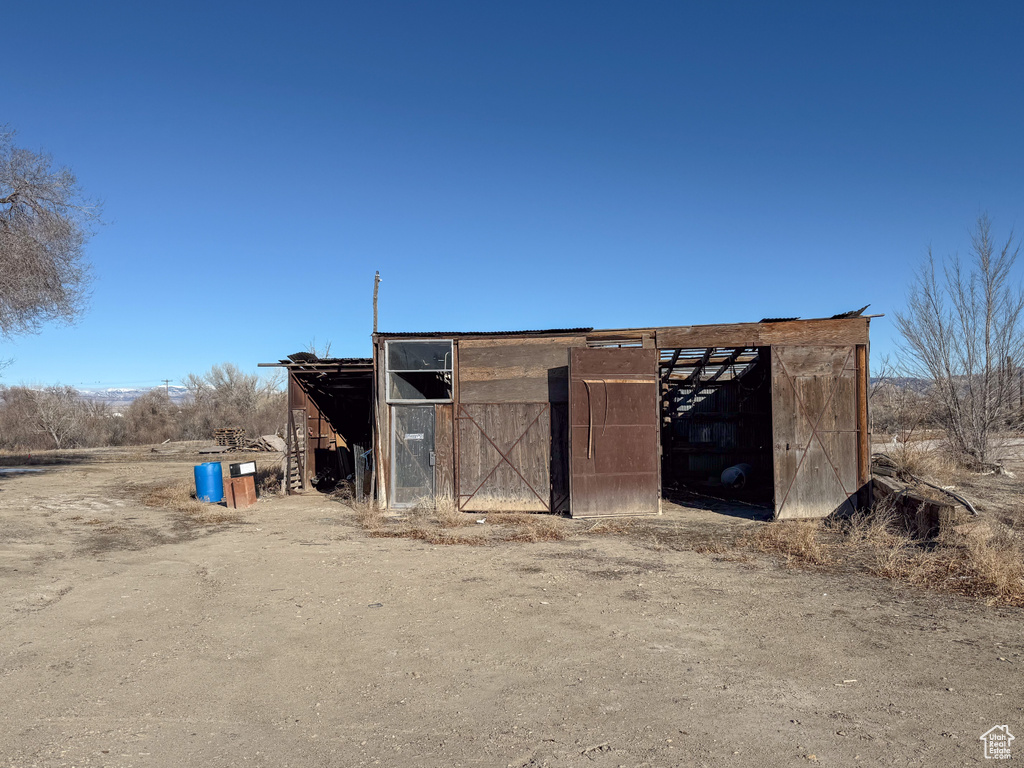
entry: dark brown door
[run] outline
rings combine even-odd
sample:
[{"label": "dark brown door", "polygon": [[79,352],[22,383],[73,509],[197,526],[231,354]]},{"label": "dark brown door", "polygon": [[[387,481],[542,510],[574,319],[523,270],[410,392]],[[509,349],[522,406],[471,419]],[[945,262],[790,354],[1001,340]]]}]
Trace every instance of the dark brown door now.
[{"label": "dark brown door", "polygon": [[658,411],[657,350],[640,348],[570,349],[570,512],[573,517],[657,514],[660,502],[660,479]]},{"label": "dark brown door", "polygon": [[856,360],[853,347],[795,346],[791,347],[772,347],[772,414],[774,441],[775,518],[823,517],[842,509],[849,511],[855,508],[858,471]]}]

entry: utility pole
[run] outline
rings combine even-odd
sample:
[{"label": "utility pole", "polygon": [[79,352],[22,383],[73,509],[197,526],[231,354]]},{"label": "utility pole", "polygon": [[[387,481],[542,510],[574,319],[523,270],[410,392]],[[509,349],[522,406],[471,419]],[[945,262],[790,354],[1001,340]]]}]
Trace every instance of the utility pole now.
[{"label": "utility pole", "polygon": [[378,295],[379,285],[381,281],[379,271],[376,271],[374,283],[373,302],[373,333],[376,334],[378,325]]},{"label": "utility pole", "polygon": [[165,384],[165,392],[169,399],[169,381],[171,380],[165,379],[164,380],[160,380]]}]

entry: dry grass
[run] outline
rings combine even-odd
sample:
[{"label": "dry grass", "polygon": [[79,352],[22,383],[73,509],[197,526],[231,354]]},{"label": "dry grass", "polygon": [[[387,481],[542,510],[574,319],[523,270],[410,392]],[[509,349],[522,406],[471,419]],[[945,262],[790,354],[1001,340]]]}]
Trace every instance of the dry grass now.
[{"label": "dry grass", "polygon": [[563,518],[545,514],[517,513],[491,513],[486,516],[487,523],[504,529],[498,533],[503,540],[528,543],[561,541],[570,537],[573,532],[572,524]]},{"label": "dry grass", "polygon": [[528,543],[563,541],[577,535],[620,535],[631,531],[632,522],[625,520],[588,521],[582,522],[544,513],[503,512],[473,513],[459,512],[452,500],[440,499],[436,505],[424,502],[397,515],[389,515],[368,502],[358,503],[342,499],[353,511],[356,522],[374,538],[404,538],[420,540],[433,544],[482,546],[509,542]]},{"label": "dry grass", "polygon": [[481,545],[491,543],[483,531],[463,531],[476,520],[470,515],[458,511],[453,500],[441,498],[434,503],[423,501],[393,519],[388,519],[384,512],[368,502],[360,504],[350,504],[356,512],[357,520],[370,536],[377,538],[404,538],[424,541],[431,544],[446,545],[458,544]]},{"label": "dry grass", "polygon": [[216,504],[197,501],[191,482],[185,481],[174,481],[145,487],[141,489],[141,500],[146,506],[172,510],[180,513],[192,523],[203,525],[237,522],[242,518],[239,513]]},{"label": "dry grass", "polygon": [[612,518],[604,520],[598,520],[587,527],[584,532],[588,534],[601,535],[624,535],[633,532],[635,522],[633,519],[619,518]]},{"label": "dry grass", "polygon": [[280,463],[275,462],[274,464],[257,468],[255,480],[257,489],[260,496],[272,495],[280,493],[282,486],[283,472]]},{"label": "dry grass", "polygon": [[948,451],[933,441],[923,442],[909,442],[886,446],[885,452],[895,463],[899,470],[927,480],[941,486],[958,484],[963,481],[964,469]]},{"label": "dry grass", "polygon": [[384,516],[383,511],[370,501],[357,502],[350,501],[346,504],[353,510],[357,523],[363,528],[371,531],[380,528],[384,522]]},{"label": "dry grass", "polygon": [[820,542],[818,535],[822,527],[820,521],[784,520],[764,524],[739,540],[740,545],[759,551],[780,556],[787,567],[827,566],[833,559],[827,547]]},{"label": "dry grass", "polygon": [[984,521],[976,521],[942,532],[934,542],[920,542],[891,529],[888,546],[877,546],[874,551],[875,561],[870,570],[877,575],[897,580],[916,586],[983,599],[988,605],[1003,604],[1024,607],[1024,539],[1008,527]]},{"label": "dry grass", "polygon": [[765,524],[739,541],[739,545],[781,557],[789,567],[826,568],[846,563],[847,567],[860,567],[872,574],[918,587],[980,599],[991,605],[1000,604],[1024,607],[1024,534],[996,521],[976,521],[944,530],[933,540],[921,540],[910,535],[899,518],[884,503],[872,512],[860,512],[852,516],[821,521],[782,521]]}]

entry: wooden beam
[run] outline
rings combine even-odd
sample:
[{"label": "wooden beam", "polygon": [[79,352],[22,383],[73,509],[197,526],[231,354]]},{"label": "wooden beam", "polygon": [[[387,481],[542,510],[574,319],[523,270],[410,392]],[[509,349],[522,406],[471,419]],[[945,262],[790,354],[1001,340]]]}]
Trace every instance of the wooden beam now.
[{"label": "wooden beam", "polygon": [[[861,487],[867,489],[865,495],[870,494],[870,445],[871,437],[869,429],[868,398],[869,373],[868,366],[867,345],[860,344],[856,348],[856,367],[857,371],[856,386],[857,419],[858,441],[858,481]],[[871,498],[861,498],[861,506],[868,506],[871,502]]]},{"label": "wooden beam", "polygon": [[682,348],[677,348],[674,353],[670,363],[669,363],[662,376],[662,381],[667,382],[682,352]]}]

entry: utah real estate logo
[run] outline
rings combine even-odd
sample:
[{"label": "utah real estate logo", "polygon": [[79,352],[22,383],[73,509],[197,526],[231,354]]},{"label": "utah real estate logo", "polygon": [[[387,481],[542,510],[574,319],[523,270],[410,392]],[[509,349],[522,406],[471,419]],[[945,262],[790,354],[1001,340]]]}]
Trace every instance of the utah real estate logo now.
[{"label": "utah real estate logo", "polygon": [[1007,725],[996,725],[983,734],[980,738],[984,743],[984,759],[1011,759],[1011,743],[1015,738],[1010,732]]}]

